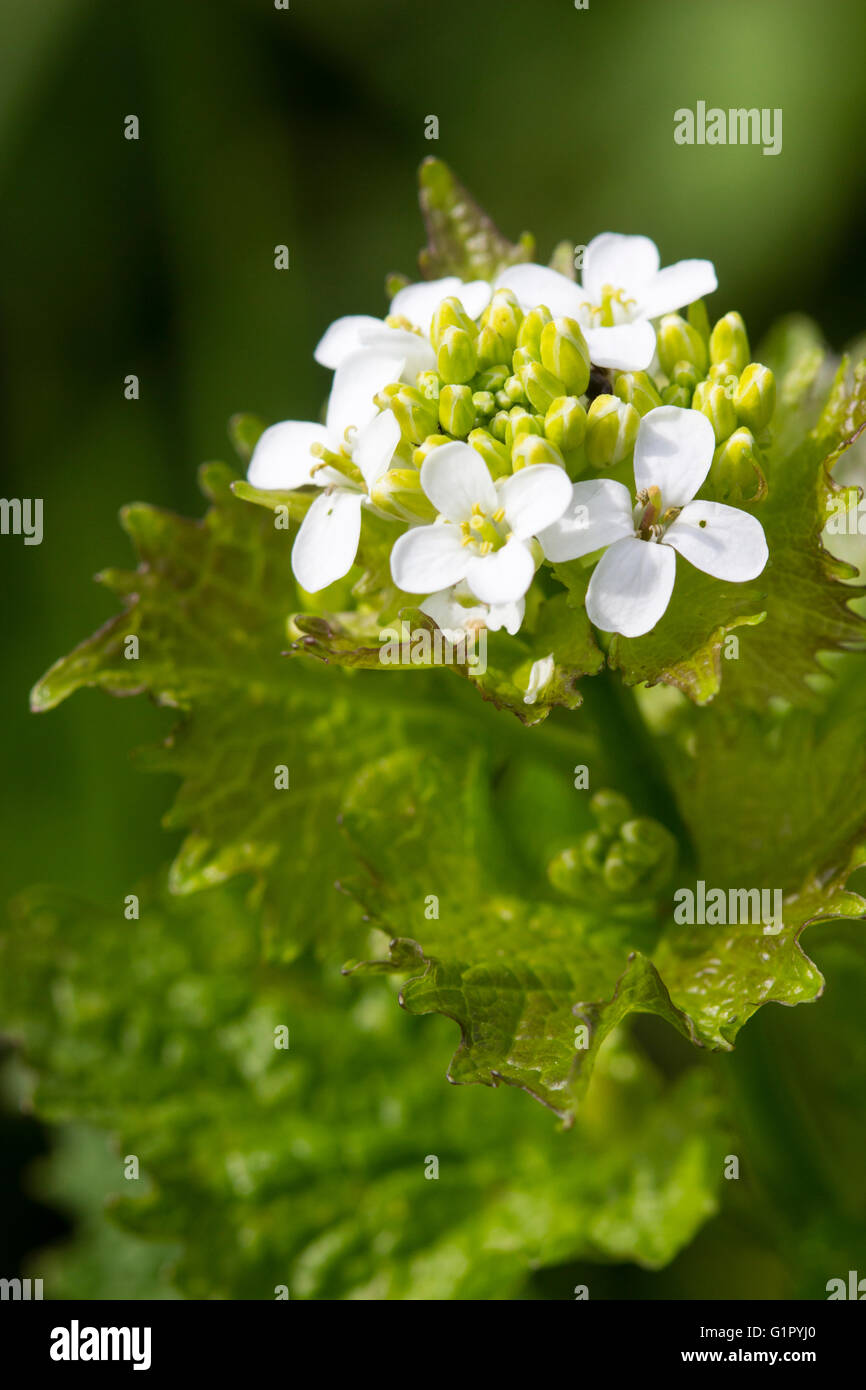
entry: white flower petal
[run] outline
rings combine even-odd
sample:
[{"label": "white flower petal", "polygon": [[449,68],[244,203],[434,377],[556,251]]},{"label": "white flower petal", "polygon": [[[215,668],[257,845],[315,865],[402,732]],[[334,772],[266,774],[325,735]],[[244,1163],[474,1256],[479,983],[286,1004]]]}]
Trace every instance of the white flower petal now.
[{"label": "white flower petal", "polygon": [[419,606],[420,611],[432,618],[450,641],[457,642],[468,629],[467,624],[477,625],[486,623],[487,609],[485,605],[476,604],[472,607],[464,607],[454,597],[454,587],[449,587],[428,596]]},{"label": "white flower petal", "polygon": [[422,488],[439,513],[452,522],[460,522],[468,519],[476,503],[486,515],[495,511],[498,505],[496,490],[486,464],[477,451],[465,443],[455,442],[432,450],[423,463],[420,476]]},{"label": "white flower petal", "polygon": [[458,296],[468,316],[473,319],[478,319],[492,297],[492,285],[483,279],[470,282],[462,282]]},{"label": "white flower petal", "polygon": [[379,412],[379,408],[374,402],[373,397],[387,385],[400,380],[404,362],[402,354],[383,353],[363,348],[343,359],[335,374],[328,404],[326,420],[328,429],[342,442],[345,430],[351,426],[362,430]]},{"label": "white flower petal", "polygon": [[583,258],[582,281],[589,298],[595,304],[601,304],[603,287],[608,285],[634,293],[649,283],[658,272],[660,261],[658,249],[653,241],[647,237],[604,233],[594,238],[587,247]]},{"label": "white flower petal", "polygon": [[487,625],[490,631],[497,631],[503,628],[511,635],[515,635],[521,626],[525,612],[525,599],[522,597],[516,600],[506,603],[490,605],[488,610]]},{"label": "white flower petal", "polygon": [[529,465],[501,481],[497,487],[499,505],[504,507],[509,528],[518,539],[525,540],[554,523],[563,513],[571,501],[572,485],[564,469],[552,464]]},{"label": "white flower petal", "polygon": [[448,297],[459,296],[463,283],[457,276],[449,276],[437,280],[414,283],[399,290],[392,300],[389,311],[391,315],[404,317],[421,329],[425,334],[429,332],[433,314],[441,301]]},{"label": "white flower petal", "polygon": [[584,328],[584,334],[590,353],[591,361],[598,366],[611,367],[623,371],[645,371],[652,360],[656,345],[656,334],[651,324],[645,318],[633,322],[610,327]]},{"label": "white flower petal", "polygon": [[768,559],[768,548],[762,526],[756,518],[740,509],[712,501],[691,501],[664,534],[664,543],[673,547],[697,568],[716,578],[733,582],[744,582],[755,578],[763,571]]},{"label": "white flower petal", "polygon": [[690,259],[681,261],[658,272],[650,284],[643,288],[639,297],[640,311],[649,318],[656,318],[664,314],[675,311],[713,292],[717,287],[717,279],[713,263],[707,260]]},{"label": "white flower petal", "polygon": [[591,622],[603,631],[618,633],[626,637],[637,637],[649,632],[662,617],[668,605],[675,581],[675,555],[669,547],[632,536],[618,541],[605,552],[592,574],[586,594],[586,610]]},{"label": "white flower petal", "polygon": [[389,467],[401,438],[401,430],[396,418],[389,409],[377,415],[356,437],[352,454],[353,460],[361,472],[368,490],[379,480]]},{"label": "white flower petal", "polygon": [[507,288],[513,292],[525,311],[543,304],[556,316],[579,317],[581,307],[589,298],[582,288],[552,268],[530,263],[508,267],[497,276],[495,288]]},{"label": "white flower petal", "polygon": [[301,586],[309,592],[316,592],[344,576],[354,564],[360,535],[362,494],[336,487],[316,497],[303,520],[292,550],[292,569]]},{"label": "white flower petal", "polygon": [[265,429],[256,444],[248,468],[247,479],[255,487],[264,490],[292,490],[316,481],[311,476],[311,468],[321,461],[309,451],[314,443],[328,444],[329,433],[325,426],[309,422],[284,421]]},{"label": "white flower petal", "polygon": [[637,492],[654,485],[660,489],[664,507],[683,506],[693,498],[705,480],[711,464],[715,447],[714,431],[707,417],[697,410],[672,406],[661,406],[650,411],[641,419],[634,450],[634,475]]},{"label": "white flower petal", "polygon": [[534,577],[535,565],[531,552],[526,544],[514,537],[498,550],[482,557],[471,553],[465,569],[465,575],[468,585],[479,600],[489,604],[502,604],[516,601],[524,596]]},{"label": "white flower petal", "polygon": [[428,339],[408,330],[393,328],[377,320],[372,320],[372,327],[363,328],[360,333],[360,344],[375,351],[402,357],[404,361],[403,377],[411,385],[420,372],[434,369],[436,365],[436,355]]},{"label": "white flower petal", "polygon": [[535,661],[530,670],[525,694],[522,701],[527,704],[534,704],[553,677],[555,670],[555,665],[553,652],[544,657]]},{"label": "white flower petal", "polygon": [[384,328],[382,321],[371,316],[354,315],[340,318],[330,325],[318,343],[314,352],[315,361],[328,368],[336,369],[346,357],[361,348],[363,331]]},{"label": "white flower petal", "polygon": [[634,526],[631,495],[621,483],[608,479],[580,481],[572,485],[570,501],[563,515],[550,526],[537,534],[547,559],[555,563],[579,558],[634,533]]},{"label": "white flower petal", "polygon": [[445,522],[410,529],[395,541],[391,554],[391,572],[396,586],[407,593],[424,594],[450,587],[464,577],[469,550],[462,545],[460,529]]}]

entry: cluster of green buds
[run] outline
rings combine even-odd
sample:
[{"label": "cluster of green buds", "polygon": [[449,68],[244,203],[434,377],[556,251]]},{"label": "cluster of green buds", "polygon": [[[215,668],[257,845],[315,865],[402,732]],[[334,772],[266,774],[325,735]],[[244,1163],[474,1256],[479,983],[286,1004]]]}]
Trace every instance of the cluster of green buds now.
[{"label": "cluster of green buds", "polygon": [[589,806],[597,826],[573,845],[562,850],[548,865],[548,875],[553,886],[567,896],[581,898],[600,892],[611,898],[628,898],[635,894],[652,895],[663,889],[672,875],[676,861],[676,840],[666,828],[651,818],[635,817],[629,801],[617,792],[607,790],[595,793]]},{"label": "cluster of green buds", "polygon": [[443,298],[433,316],[429,335],[437,367],[419,374],[414,385],[394,383],[376,396],[378,406],[391,409],[400,424],[402,443],[395,464],[373,489],[372,500],[385,513],[409,520],[430,521],[433,510],[420,488],[419,469],[432,448],[456,440],[467,440],[484,458],[494,479],[531,465],[549,462],[563,467],[572,479],[615,467],[631,457],[642,416],[664,403],[701,410],[713,425],[717,446],[711,476],[718,498],[732,502],[757,499],[766,489],[760,458],[775,405],[775,383],[771,369],[751,360],[746,328],[738,312],[726,313],[711,329],[703,302],[692,304],[686,317],[671,313],[660,320],[657,360],[647,372],[592,371],[589,350],[580,325],[574,319],[553,316],[543,304],[524,314],[512,291],[499,289],[476,323],[456,297]]},{"label": "cluster of green buds", "polygon": [[705,308],[700,301],[691,307],[686,318],[674,313],[661,318],[656,348],[663,377],[657,378],[661,403],[694,408],[706,415],[713,427],[717,446],[711,477],[720,501],[754,500],[766,490],[760,455],[769,440],[768,430],[776,405],[776,386],[771,369],[751,359],[747,330],[739,312],[725,313],[710,330]]}]

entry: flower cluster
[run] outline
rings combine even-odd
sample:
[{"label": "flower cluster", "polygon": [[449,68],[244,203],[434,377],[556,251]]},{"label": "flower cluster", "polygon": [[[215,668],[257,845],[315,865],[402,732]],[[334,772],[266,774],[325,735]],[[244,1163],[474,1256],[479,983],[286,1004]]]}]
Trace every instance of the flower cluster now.
[{"label": "flower cluster", "polygon": [[[729,312],[710,328],[702,297],[717,288],[714,267],[706,260],[688,260],[660,270],[658,250],[647,237],[603,234],[585,250],[582,285],[543,265],[515,264],[490,281],[449,278],[402,287],[393,298],[386,319],[351,315],[332,324],[316,348],[316,360],[334,371],[324,424],[286,421],[264,430],[251,457],[248,482],[262,490],[317,489],[294,542],[291,565],[302,588],[314,593],[346,575],[355,563],[366,509],[394,524],[390,563],[392,582],[446,629],[482,623],[514,634],[523,622],[526,595],[541,564],[597,560],[585,595],[589,619],[601,630],[635,637],[650,631],[666,611],[675,581],[676,553],[707,574],[740,583],[760,575],[768,558],[763,529],[752,513],[730,504],[758,502],[766,489],[759,459],[776,403],[772,372],[751,358],[741,316]],[[696,498],[706,483],[713,500]]]}]

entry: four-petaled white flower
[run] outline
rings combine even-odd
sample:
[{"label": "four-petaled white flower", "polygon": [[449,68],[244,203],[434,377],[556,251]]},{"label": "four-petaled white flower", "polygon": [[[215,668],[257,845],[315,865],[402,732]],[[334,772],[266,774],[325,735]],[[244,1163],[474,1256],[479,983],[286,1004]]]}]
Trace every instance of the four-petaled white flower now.
[{"label": "four-petaled white flower", "polygon": [[499,274],[495,286],[512,290],[525,310],[544,304],[554,316],[573,317],[583,329],[593,364],[625,371],[646,370],[653,358],[657,338],[651,320],[680,309],[716,289],[718,281],[711,261],[689,258],[661,270],[659,252],[654,242],[646,237],[604,233],[591,240],[584,254],[582,287],[551,268],[533,264],[518,264]]},{"label": "four-petaled white flower", "polygon": [[[347,356],[336,370],[327,409],[326,424],[285,420],[266,429],[256,444],[248,470],[248,482],[262,490],[290,491],[312,484],[325,490],[313,502],[303,520],[292,550],[292,568],[299,583],[309,592],[316,592],[345,575],[354,563],[360,536],[362,507],[370,489],[387,470],[400,440],[400,426],[391,411],[379,411],[372,398],[387,385],[398,379],[405,363],[401,355],[361,350]],[[335,453],[346,447],[351,457],[348,477],[310,452],[313,445],[321,445]]]},{"label": "four-petaled white flower", "polygon": [[458,441],[434,449],[423,462],[420,478],[422,488],[440,515],[433,524],[413,527],[397,540],[390,555],[393,580],[399,589],[416,594],[429,594],[465,581],[480,603],[497,605],[515,602],[525,596],[537,567],[531,539],[555,521],[570,503],[572,485],[563,469],[551,464],[531,465],[495,483],[478,451]]},{"label": "four-petaled white flower", "polygon": [[390,305],[389,316],[406,320],[417,327],[419,332],[390,325],[384,320],[364,315],[344,316],[330,325],[316,347],[314,357],[321,365],[336,369],[351,355],[363,350],[403,356],[405,382],[413,384],[419,372],[436,369],[436,355],[429,338],[433,315],[444,298],[459,298],[469,318],[478,319],[492,296],[492,286],[483,280],[465,282],[454,276],[409,285],[398,291]]},{"label": "four-petaled white flower", "polygon": [[766,566],[768,550],[761,522],[744,511],[718,502],[692,500],[708,475],[716,442],[710,421],[697,410],[663,406],[646,413],[641,422],[634,450],[635,506],[626,487],[610,478],[574,483],[571,502],[562,516],[538,536],[547,558],[556,563],[578,558],[607,546],[589,581],[585,606],[591,622],[599,629],[635,638],[650,631],[666,611],[674,585],[677,551],[695,567],[723,581],[743,582],[756,578]]}]

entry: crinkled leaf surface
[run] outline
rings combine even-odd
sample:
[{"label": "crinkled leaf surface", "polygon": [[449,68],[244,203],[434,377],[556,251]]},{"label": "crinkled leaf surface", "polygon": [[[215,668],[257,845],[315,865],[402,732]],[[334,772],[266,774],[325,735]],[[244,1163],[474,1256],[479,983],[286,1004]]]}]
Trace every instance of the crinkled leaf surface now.
[{"label": "crinkled leaf surface", "polygon": [[[141,893],[141,917],[134,922],[55,892],[33,892],[17,904],[11,929],[0,947],[0,1004],[36,1075],[35,1105],[44,1116],[110,1127],[118,1135],[118,1172],[125,1153],[138,1155],[142,1180],[111,1206],[113,1219],[129,1231],[179,1247],[173,1279],[192,1298],[273,1298],[278,1285],[288,1285],[291,1298],[446,1299],[517,1297],[529,1269],[578,1257],[631,1260],[652,1268],[667,1262],[715,1210],[727,1143],[705,1071],[696,1071],[667,1086],[620,1038],[612,1039],[599,1063],[595,1096],[574,1133],[560,1132],[518,1096],[495,1097],[430,1083],[438,1049],[434,1033],[400,1018],[384,982],[346,982],[311,971],[309,963],[263,965],[237,894],[217,888],[190,900]],[[274,1046],[278,1028],[288,1028],[288,1048]]]}]

